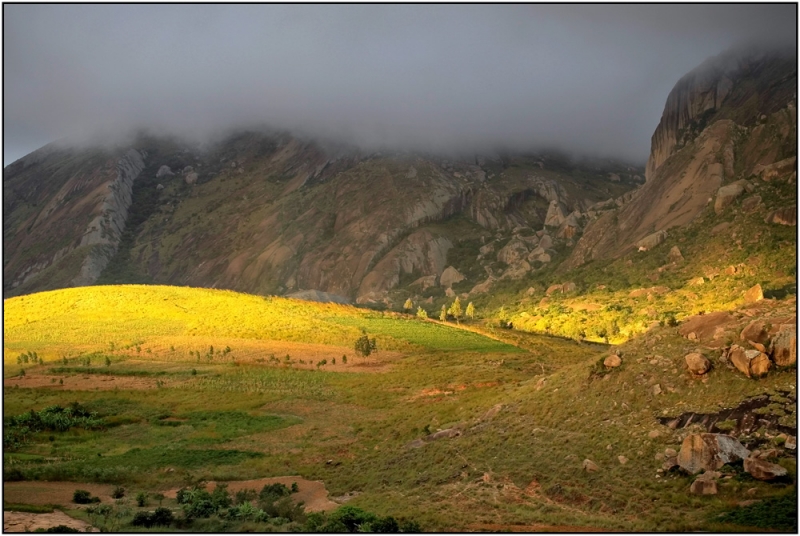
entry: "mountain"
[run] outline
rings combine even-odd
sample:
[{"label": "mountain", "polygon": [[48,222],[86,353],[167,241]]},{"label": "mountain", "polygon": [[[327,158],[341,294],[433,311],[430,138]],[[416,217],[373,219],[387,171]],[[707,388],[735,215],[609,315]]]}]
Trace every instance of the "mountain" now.
[{"label": "mountain", "polygon": [[[413,154],[363,155],[353,150],[332,149],[285,134],[244,131],[207,147],[189,147],[174,140],[143,136],[130,146],[117,149],[66,149],[48,145],[4,169],[5,246],[4,291],[6,295],[99,282],[150,282],[234,289],[247,292],[279,294],[311,290],[336,294],[358,302],[382,302],[390,290],[421,277],[437,280],[452,262],[452,253],[466,246],[477,257],[480,247],[520,235],[527,246],[536,246],[547,230],[546,248],[571,241],[589,218],[642,181],[643,169],[611,161],[577,161],[558,154],[480,156],[453,160]],[[474,285],[491,273],[501,277],[508,270],[489,257],[465,273]],[[522,258],[510,262],[520,276],[534,268]],[[539,264],[549,262],[544,247],[537,258]]]},{"label": "mountain", "polygon": [[708,60],[681,79],[670,93],[660,122],[652,138],[652,145],[646,171],[647,182],[631,196],[630,202],[615,212],[606,214],[587,228],[567,263],[572,268],[592,259],[617,257],[643,244],[643,240],[657,241],[669,228],[685,226],[698,216],[723,185],[754,178],[759,170],[771,165],[791,172],[795,167],[796,149],[796,90],[797,86],[796,55],[785,53],[772,53],[732,50]]},{"label": "mountain", "polygon": [[[682,78],[671,91],[655,134],[646,168],[611,160],[571,158],[555,152],[478,155],[457,157],[404,153],[367,153],[274,131],[242,131],[205,145],[188,144],[177,139],[143,135],[128,145],[115,148],[45,147],[4,168],[4,296],[11,296],[55,288],[102,283],[151,283],[222,288],[252,293],[305,296],[399,309],[407,298],[433,312],[457,295],[495,311],[506,305],[520,306],[570,273],[573,282],[593,270],[589,265],[656,248],[676,232],[694,229],[710,210],[718,220],[739,209],[745,193],[762,187],[756,206],[788,224],[796,220],[796,54],[737,48],[710,59]],[[691,245],[713,241],[710,228],[693,234]],[[622,276],[633,270],[626,265],[614,269]]]}]

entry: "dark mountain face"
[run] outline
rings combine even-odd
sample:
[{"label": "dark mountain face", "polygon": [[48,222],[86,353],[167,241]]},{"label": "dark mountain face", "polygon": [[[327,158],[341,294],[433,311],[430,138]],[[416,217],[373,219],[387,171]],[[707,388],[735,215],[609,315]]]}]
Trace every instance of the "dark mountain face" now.
[{"label": "dark mountain face", "polygon": [[[535,268],[530,263],[547,262],[546,248],[571,241],[598,209],[592,205],[621,196],[643,180],[643,170],[615,162],[572,162],[561,155],[522,155],[452,161],[409,155],[366,155],[331,151],[290,136],[247,132],[204,149],[184,147],[170,140],[142,138],[124,151],[58,150],[46,147],[5,169],[5,293],[9,295],[66,286],[108,282],[146,281],[227,288],[260,293],[282,293],[312,288],[361,301],[382,301],[391,289],[424,276],[438,279],[448,264],[448,252],[455,247],[473,249],[470,256],[477,257],[481,248],[525,234],[525,254],[507,259],[519,276]],[[472,278],[485,279],[487,272],[501,278],[506,271],[491,254],[466,269]],[[527,258],[546,233],[545,246],[535,260]]]}]

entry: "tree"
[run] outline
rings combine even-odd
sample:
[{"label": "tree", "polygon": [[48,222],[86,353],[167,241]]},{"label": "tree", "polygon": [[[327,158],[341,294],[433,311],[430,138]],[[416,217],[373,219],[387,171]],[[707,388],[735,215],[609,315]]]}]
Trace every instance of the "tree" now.
[{"label": "tree", "polygon": [[405,301],[405,302],[403,307],[405,311],[409,312],[411,311],[413,307],[413,303],[410,297]]},{"label": "tree", "polygon": [[475,310],[474,306],[472,302],[469,302],[466,311],[465,315],[471,319],[474,319]]},{"label": "tree", "polygon": [[373,349],[373,341],[370,340],[367,334],[363,334],[360,338],[356,340],[354,348],[357,354],[361,355],[363,357],[368,357],[372,353]]},{"label": "tree", "polygon": [[426,311],[420,307],[418,307],[416,315],[419,318],[423,319],[427,319],[428,317],[428,315]]},{"label": "tree", "polygon": [[447,310],[446,305],[443,304],[441,310],[439,317],[440,321],[444,322],[447,318]]},{"label": "tree", "polygon": [[458,322],[463,313],[460,301],[458,297],[456,297],[455,300],[447,312],[456,319],[457,323]]}]

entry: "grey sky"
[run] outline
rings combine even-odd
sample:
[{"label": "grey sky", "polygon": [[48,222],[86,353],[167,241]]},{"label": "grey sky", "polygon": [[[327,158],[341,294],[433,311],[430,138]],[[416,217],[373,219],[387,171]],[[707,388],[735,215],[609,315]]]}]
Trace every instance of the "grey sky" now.
[{"label": "grey sky", "polygon": [[101,137],[143,126],[199,138],[221,129],[258,122],[355,143],[371,149],[382,145],[420,150],[477,150],[499,146],[521,149],[545,145],[580,152],[614,155],[644,163],[668,93],[680,77],[707,58],[743,41],[796,43],[796,5],[63,5],[4,5],[4,165],[53,140],[102,133]]}]

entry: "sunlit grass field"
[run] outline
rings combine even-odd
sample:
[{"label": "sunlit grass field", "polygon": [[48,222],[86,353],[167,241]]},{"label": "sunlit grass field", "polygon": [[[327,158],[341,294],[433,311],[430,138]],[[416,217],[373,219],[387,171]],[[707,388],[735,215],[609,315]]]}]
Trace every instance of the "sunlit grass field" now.
[{"label": "sunlit grass field", "polygon": [[58,290],[8,299],[4,303],[4,364],[15,364],[19,353],[33,351],[45,361],[53,361],[82,352],[119,351],[152,359],[154,351],[160,359],[190,360],[189,351],[205,354],[215,345],[217,353],[230,346],[226,358],[255,356],[263,346],[263,358],[275,352],[267,341],[280,341],[352,348],[355,340],[364,332],[377,340],[379,350],[402,351],[470,349],[485,352],[514,352],[515,347],[469,332],[390,313],[372,312],[345,305],[317,303],[274,297],[263,297],[219,290],[161,286],[123,285]]}]

